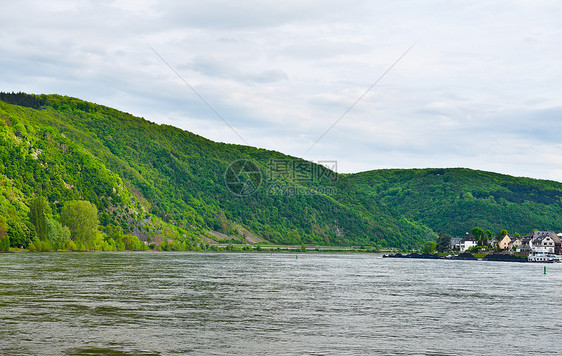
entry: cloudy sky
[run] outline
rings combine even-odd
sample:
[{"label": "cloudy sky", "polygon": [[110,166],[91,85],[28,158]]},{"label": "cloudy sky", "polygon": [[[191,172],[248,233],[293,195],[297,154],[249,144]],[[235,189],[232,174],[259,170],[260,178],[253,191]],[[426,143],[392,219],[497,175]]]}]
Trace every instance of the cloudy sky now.
[{"label": "cloudy sky", "polygon": [[[151,1],[147,0],[97,1],[0,1],[0,90],[63,94],[110,106],[156,122],[173,125],[217,141],[257,146],[313,160],[337,160],[339,172],[354,172],[380,168],[463,167],[562,181],[562,1],[451,1],[439,0],[417,1],[311,1],[307,0],[259,1]],[[313,147],[309,148],[403,55],[402,59]],[[232,130],[157,56],[161,56],[236,132]]]}]

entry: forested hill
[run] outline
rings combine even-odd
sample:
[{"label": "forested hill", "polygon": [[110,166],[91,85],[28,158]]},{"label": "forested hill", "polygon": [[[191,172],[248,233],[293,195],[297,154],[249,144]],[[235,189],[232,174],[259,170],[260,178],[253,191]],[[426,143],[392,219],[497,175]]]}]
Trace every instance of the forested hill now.
[{"label": "forested hill", "polygon": [[97,242],[88,248],[113,245],[120,241],[129,246],[133,235],[157,248],[194,248],[216,242],[253,243],[265,240],[281,244],[309,244],[414,247],[434,238],[438,232],[461,234],[475,226],[496,230],[501,228],[526,233],[535,228],[562,230],[561,208],[562,184],[461,169],[393,170],[373,171],[350,175],[340,175],[322,166],[277,152],[245,146],[216,143],[189,132],[165,125],[159,125],[110,108],[63,96],[0,93],[0,235],[11,235],[20,246],[36,237],[33,230],[41,228],[31,206],[40,206],[37,197],[44,198],[50,226],[60,226],[64,219],[61,213],[71,202],[86,201],[97,207],[99,219]]},{"label": "forested hill", "polygon": [[528,234],[532,229],[562,231],[562,184],[558,182],[510,176],[489,172],[458,168],[449,169],[398,169],[369,171],[348,176],[345,180],[356,197],[369,201],[374,200],[393,210],[394,214],[423,223],[434,231],[447,233],[458,236],[462,236],[473,227],[482,227],[496,233],[505,228],[511,233]]},{"label": "forested hill", "polygon": [[392,215],[374,203],[367,208],[353,203],[342,203],[341,198],[347,194],[338,183],[336,174],[320,166],[276,152],[244,146],[218,143],[170,126],[156,124],[113,109],[72,98],[53,95],[30,95],[20,94],[0,94],[0,155],[0,189],[7,199],[1,203],[0,214],[25,229],[31,199],[35,196],[45,196],[56,220],[66,201],[87,200],[98,208],[102,230],[109,235],[117,228],[150,242],[177,241],[190,246],[206,241],[236,238],[233,242],[255,242],[261,239],[282,244],[301,244],[415,246],[434,237],[434,233],[422,225]]}]

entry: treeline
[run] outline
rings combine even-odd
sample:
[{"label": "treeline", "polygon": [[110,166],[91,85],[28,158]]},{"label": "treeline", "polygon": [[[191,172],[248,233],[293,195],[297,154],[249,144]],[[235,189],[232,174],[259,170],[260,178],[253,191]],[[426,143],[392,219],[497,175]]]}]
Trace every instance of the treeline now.
[{"label": "treeline", "polygon": [[39,97],[34,95],[27,94],[22,92],[13,92],[9,93],[5,92],[0,92],[0,100],[1,100],[7,103],[21,106],[28,107],[35,109],[39,109],[45,102]]},{"label": "treeline", "polygon": [[122,251],[129,250],[133,251],[154,250],[177,251],[212,249],[207,244],[194,244],[186,239],[177,239],[169,229],[168,234],[160,243],[147,243],[139,240],[137,236],[123,233],[122,227],[111,225],[104,227],[100,225],[97,208],[88,201],[68,201],[63,205],[60,215],[54,215],[47,201],[42,196],[31,200],[29,206],[29,219],[23,222],[9,221],[4,217],[0,215],[0,251],[8,252],[9,248],[26,249],[30,251],[58,251],[62,250],[77,251]]},{"label": "treeline", "polygon": [[21,223],[14,221],[9,221],[4,217],[0,215],[0,245],[2,251],[8,251],[9,247],[25,249],[32,251],[55,251],[60,250],[83,251],[93,250],[108,251],[139,250],[145,250],[149,248],[135,236],[123,234],[121,229],[110,226],[106,227],[106,232],[100,231],[99,221],[97,208],[88,201],[68,201],[63,206],[60,216],[54,216],[48,202],[42,197],[38,197],[31,200],[29,206],[29,219]]}]

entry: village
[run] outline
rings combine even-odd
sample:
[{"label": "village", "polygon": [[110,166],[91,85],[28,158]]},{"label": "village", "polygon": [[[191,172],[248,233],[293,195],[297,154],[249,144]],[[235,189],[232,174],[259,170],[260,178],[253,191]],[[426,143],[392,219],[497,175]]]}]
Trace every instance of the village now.
[{"label": "village", "polygon": [[562,233],[557,233],[553,231],[533,231],[532,233],[524,236],[511,237],[506,234],[500,238],[494,238],[483,246],[475,236],[469,233],[463,238],[451,238],[449,245],[451,250],[462,252],[473,252],[496,251],[508,254],[527,255],[540,253],[543,254],[554,254],[559,255],[562,253],[561,248]]},{"label": "village", "polygon": [[[500,235],[488,241],[476,238],[473,234],[469,233],[463,238],[451,238],[449,244],[450,251],[459,252],[459,255],[449,255],[448,257],[458,258],[464,256],[469,260],[478,256],[484,260],[495,261],[543,262],[562,262],[561,249],[562,233],[557,233],[553,231],[540,231],[536,230],[527,235],[510,237],[507,233]],[[475,253],[474,257],[471,253]]]},{"label": "village", "polygon": [[[515,262],[562,262],[562,233],[557,233],[553,231],[540,231],[536,230],[527,235],[510,237],[504,230],[494,238],[488,239],[482,229],[476,228],[471,230],[471,233],[467,232],[465,237],[456,238],[440,234],[437,243],[429,241],[425,243],[422,254],[416,252],[404,255],[399,253],[393,254],[384,254],[383,257],[404,258],[439,259],[496,261]],[[479,240],[474,234],[481,236]]]}]

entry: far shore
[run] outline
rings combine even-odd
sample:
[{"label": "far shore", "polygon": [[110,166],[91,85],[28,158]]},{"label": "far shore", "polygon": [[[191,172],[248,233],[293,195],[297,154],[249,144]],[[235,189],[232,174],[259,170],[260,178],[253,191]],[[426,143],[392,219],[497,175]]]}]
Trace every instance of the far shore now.
[{"label": "far shore", "polygon": [[92,250],[86,250],[80,251],[63,249],[65,250],[35,251],[31,251],[28,249],[12,248],[8,251],[2,253],[41,253],[64,252],[74,252],[78,253],[97,252],[111,252],[124,253],[147,252],[200,252],[204,253],[209,252],[232,253],[270,253],[274,252],[281,253],[367,253],[390,253],[397,252],[397,249],[377,249],[369,247],[362,248],[358,247],[319,246],[309,245],[302,246],[300,245],[274,245],[270,244],[266,245],[222,245],[210,245],[217,247],[212,248],[185,250],[167,250],[157,249],[135,250],[112,251]]}]

